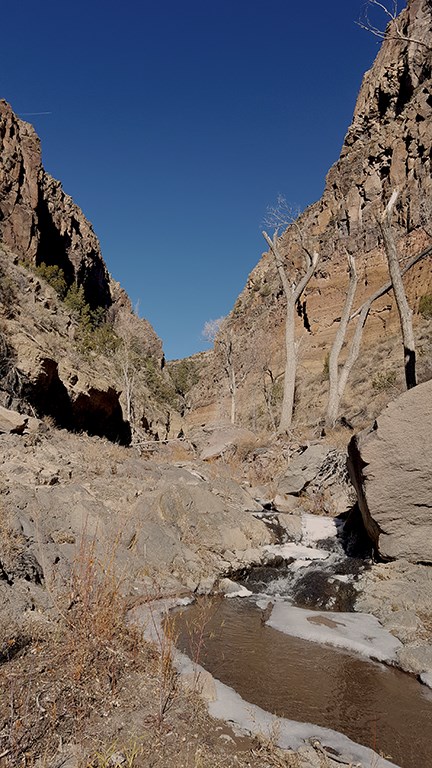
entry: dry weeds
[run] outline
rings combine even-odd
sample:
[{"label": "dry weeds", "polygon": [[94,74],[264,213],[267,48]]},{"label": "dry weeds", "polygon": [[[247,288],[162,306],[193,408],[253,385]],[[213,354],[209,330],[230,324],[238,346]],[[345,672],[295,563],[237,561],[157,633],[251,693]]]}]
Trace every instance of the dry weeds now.
[{"label": "dry weeds", "polygon": [[[68,589],[52,593],[52,599],[57,607],[54,618],[29,635],[25,645],[16,648],[12,658],[4,656],[0,660],[0,686],[4,694],[0,701],[0,768],[55,768],[71,753],[77,768],[110,768],[117,765],[129,768],[183,768],[231,768],[295,766],[294,757],[262,742],[236,737],[225,727],[212,721],[194,689],[187,691],[180,686],[173,664],[174,623],[169,623],[156,646],[145,641],[141,631],[126,621],[127,603],[122,594],[122,581],[114,571],[115,552],[102,563],[97,559],[95,542],[84,538],[74,563]],[[203,626],[197,630],[195,653],[199,657]],[[203,607],[204,625],[207,611]]]}]

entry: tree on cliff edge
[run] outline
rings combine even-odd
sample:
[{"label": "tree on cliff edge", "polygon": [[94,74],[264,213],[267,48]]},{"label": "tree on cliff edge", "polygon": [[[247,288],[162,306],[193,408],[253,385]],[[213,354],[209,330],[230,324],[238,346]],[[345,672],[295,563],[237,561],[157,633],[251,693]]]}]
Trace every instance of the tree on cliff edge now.
[{"label": "tree on cliff edge", "polygon": [[[264,223],[273,229],[271,237],[264,229],[262,234],[267,243],[274,258],[276,266],[286,301],[285,326],[285,369],[282,406],[278,432],[282,433],[288,431],[291,426],[293,416],[298,347],[295,338],[295,324],[296,306],[300,299],[302,294],[313,275],[319,262],[319,253],[310,248],[297,221],[297,217],[292,212],[284,198],[279,196],[275,207],[268,209]],[[301,250],[303,259],[303,270],[295,269],[293,264],[288,265],[286,261],[286,254],[279,231],[281,228],[294,227]]]}]

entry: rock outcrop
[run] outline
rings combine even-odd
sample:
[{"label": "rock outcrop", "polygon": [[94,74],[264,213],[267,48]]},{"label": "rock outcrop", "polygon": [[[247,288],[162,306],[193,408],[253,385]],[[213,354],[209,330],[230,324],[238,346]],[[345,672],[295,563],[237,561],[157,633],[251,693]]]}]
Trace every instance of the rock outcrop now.
[{"label": "rock outcrop", "polygon": [[[126,421],[134,419],[136,431],[145,437],[167,437],[170,431],[179,432],[176,391],[166,370],[162,343],[148,321],[140,318],[133,312],[129,298],[120,285],[111,278],[102,257],[96,235],[81,210],[42,166],[40,142],[32,126],[18,118],[6,102],[0,99],[0,315],[2,322],[0,337],[0,404],[26,412],[52,416],[58,426],[102,436],[124,444],[130,442],[131,426]],[[91,325],[81,326],[79,310],[62,300],[71,286],[83,288],[87,319],[91,318],[91,310],[97,308],[104,324],[99,342],[89,337],[91,348],[84,350],[82,337],[95,329]],[[57,290],[55,281],[50,282],[48,266],[60,268],[61,290]],[[112,353],[117,347],[119,353],[115,360]]]},{"label": "rock outcrop", "polygon": [[351,477],[357,491],[358,501],[364,524],[380,555],[386,559],[402,558],[415,563],[432,563],[432,479],[430,458],[432,450],[432,380],[410,390],[389,404],[377,420],[373,429],[352,438],[349,447],[349,465]]},{"label": "rock outcrop", "polygon": [[0,240],[21,258],[35,265],[42,263],[59,266],[63,270],[68,286],[74,282],[83,286],[87,303],[93,307],[99,306],[108,307],[111,303],[108,272],[101,255],[98,240],[91,226],[79,208],[63,190],[61,185],[42,168],[40,142],[32,126],[18,118],[4,100],[0,100]]},{"label": "rock outcrop", "polygon": [[[348,283],[346,251],[355,255],[359,279],[354,307],[359,307],[375,290],[388,281],[388,270],[375,217],[381,215],[394,189],[399,187],[400,195],[393,223],[402,260],[415,255],[431,244],[430,201],[432,194],[432,48],[432,9],[429,0],[411,0],[399,18],[400,38],[390,27],[373,67],[365,74],[351,125],[345,138],[340,157],[328,174],[322,198],[299,217],[298,225],[311,249],[319,251],[321,258],[315,277],[307,286],[298,309],[296,336],[300,340],[295,412],[297,425],[316,422],[324,416],[328,394],[326,361],[341,315]],[[278,419],[280,405],[280,377],[284,369],[284,299],[273,257],[266,253],[251,274],[228,319],[225,330],[233,341],[232,357],[237,380],[237,421],[245,427],[268,428]],[[364,334],[364,352],[353,369],[341,413],[356,424],[375,416],[395,392],[403,388],[402,355],[398,340],[398,319],[392,292],[374,303]],[[206,358],[209,373],[190,395],[190,422],[195,424],[229,415],[230,395],[223,363],[223,346],[216,341],[213,355]],[[414,311],[417,339],[424,335],[424,319],[417,314],[421,297],[432,293],[431,254],[407,274],[405,283],[411,307]],[[288,270],[302,258],[297,226],[287,229],[283,242]],[[423,382],[432,375],[429,351],[418,361]]]},{"label": "rock outcrop", "polygon": [[[94,550],[101,562],[112,562],[124,576],[125,590],[142,595],[158,586],[162,592],[189,590],[209,591],[221,573],[228,574],[260,560],[260,549],[271,541],[271,534],[263,522],[255,518],[254,513],[262,512],[262,507],[237,483],[197,460],[167,464],[162,453],[153,461],[132,451],[96,438],[46,428],[35,435],[0,434],[0,493],[5,501],[0,519],[3,532],[0,543],[0,579],[2,567],[11,586],[23,578],[21,562],[41,563],[38,580],[60,583],[69,577],[71,566],[79,560],[81,550]],[[9,554],[11,549],[17,553],[13,563]],[[7,414],[11,422],[15,414]]]}]

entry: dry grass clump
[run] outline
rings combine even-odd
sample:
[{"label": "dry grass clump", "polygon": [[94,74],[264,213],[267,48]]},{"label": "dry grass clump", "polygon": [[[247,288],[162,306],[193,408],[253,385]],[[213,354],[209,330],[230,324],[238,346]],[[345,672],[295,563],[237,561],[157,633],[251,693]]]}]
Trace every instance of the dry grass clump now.
[{"label": "dry grass clump", "polygon": [[[22,533],[13,524],[8,510],[2,498],[0,498],[0,576],[7,581],[10,573],[14,572],[19,565],[19,561],[22,555],[23,550],[25,547],[25,538]],[[7,493],[7,488],[0,488],[0,494]]]},{"label": "dry grass clump", "polygon": [[286,467],[289,459],[290,449],[287,443],[269,440],[268,435],[262,434],[253,439],[244,439],[240,440],[217,460],[217,467],[219,472],[225,472],[240,483],[246,481],[252,486],[271,483],[276,475],[283,471]]},{"label": "dry grass clump", "polygon": [[293,768],[302,765],[294,754],[281,751],[267,739],[237,738],[225,725],[213,721],[194,689],[187,691],[180,686],[172,663],[174,638],[167,627],[163,636],[155,646],[144,641],[141,632],[126,621],[127,603],[121,592],[122,583],[111,566],[111,559],[102,564],[95,556],[95,542],[83,542],[75,561],[68,590],[51,595],[57,606],[56,615],[43,631],[33,633],[26,647],[18,651],[10,661],[0,660],[0,688],[3,692],[0,702],[0,768],[58,768],[69,763],[78,768],[164,768],[171,766],[182,768]]},{"label": "dry grass clump", "polygon": [[48,763],[61,743],[80,740],[91,718],[107,715],[122,697],[125,679],[131,671],[145,667],[154,661],[155,651],[143,641],[140,633],[125,623],[127,605],[121,594],[120,585],[110,564],[105,568],[96,560],[94,544],[83,545],[74,565],[69,589],[62,595],[53,596],[57,604],[58,614],[43,634],[31,638],[25,653],[19,654],[0,668],[0,685],[7,694],[0,701],[0,752],[7,768],[30,767],[42,756]]},{"label": "dry grass clump", "polygon": [[429,642],[432,642],[432,610],[427,611],[423,611],[417,610],[416,613],[421,622],[421,626],[418,632],[418,637]]},{"label": "dry grass clump", "polygon": [[196,452],[191,442],[184,439],[179,438],[167,441],[161,441],[160,444],[156,444],[154,449],[157,454],[163,461],[175,463],[180,462],[187,462],[192,460],[196,457]]},{"label": "dry grass clump", "polygon": [[326,428],[323,442],[329,445],[330,447],[342,452],[346,452],[349,443],[354,432],[344,427],[338,425],[331,429]]}]

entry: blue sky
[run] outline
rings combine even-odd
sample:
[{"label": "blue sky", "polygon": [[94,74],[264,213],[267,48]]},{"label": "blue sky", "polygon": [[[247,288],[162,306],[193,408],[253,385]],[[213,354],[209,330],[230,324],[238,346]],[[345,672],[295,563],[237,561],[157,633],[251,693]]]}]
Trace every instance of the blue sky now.
[{"label": "blue sky", "polygon": [[18,114],[33,123],[42,141],[44,166],[83,209],[98,235],[109,271],[124,287],[163,340],[167,358],[183,357],[206,347],[200,333],[205,321],[228,313],[265,248],[259,226],[267,208],[281,192],[289,202],[303,208],[320,197],[328,168],[338,157],[364,71],[370,67],[378,49],[378,40],[355,25],[363,6],[362,0],[291,2],[285,0],[182,0],[149,1],[77,0],[73,2],[16,0],[2,9],[2,64],[0,72],[0,93]]}]

